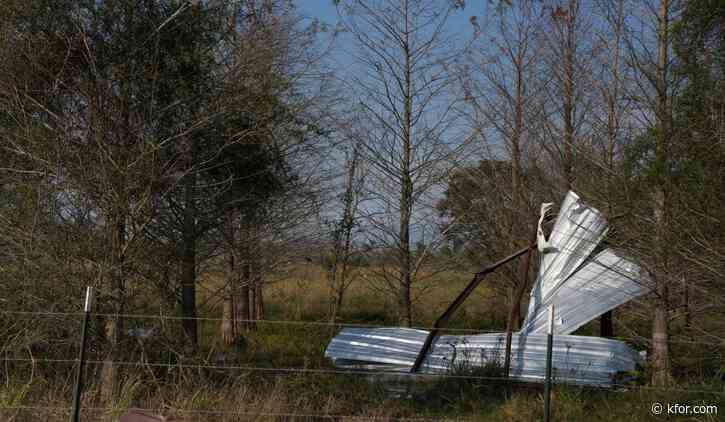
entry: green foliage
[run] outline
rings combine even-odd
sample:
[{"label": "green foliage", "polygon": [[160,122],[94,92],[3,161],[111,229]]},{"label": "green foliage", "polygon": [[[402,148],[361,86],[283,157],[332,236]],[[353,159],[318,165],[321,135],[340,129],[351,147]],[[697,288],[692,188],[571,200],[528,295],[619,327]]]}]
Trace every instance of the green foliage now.
[{"label": "green foliage", "polygon": [[[98,311],[118,302],[107,287],[121,273],[126,301],[113,312],[178,314],[177,268],[182,237],[181,211],[191,203],[197,208],[192,230],[203,242],[191,260],[219,255],[220,223],[229,211],[254,228],[263,226],[277,199],[303,185],[293,172],[289,146],[335,133],[322,122],[312,121],[295,103],[295,81],[284,60],[298,53],[289,38],[278,45],[263,37],[286,28],[263,22],[251,29],[253,1],[226,8],[227,2],[168,0],[4,0],[0,14],[0,309],[12,311],[77,312],[84,284],[103,286],[96,300]],[[395,397],[385,389],[385,381],[347,374],[285,373],[245,370],[238,367],[332,369],[323,352],[335,330],[321,325],[260,324],[232,347],[220,344],[218,320],[202,324],[199,350],[189,352],[184,331],[176,322],[126,319],[124,329],[156,329],[151,338],[132,337],[122,344],[123,360],[140,363],[137,370],[127,370],[108,416],[116,416],[129,406],[214,409],[243,412],[301,412],[368,417],[455,416],[496,421],[541,420],[541,390],[487,380],[502,375],[497,356],[488,357],[483,367],[471,367],[454,358],[449,373],[468,379],[443,379],[421,388],[421,395]],[[665,182],[673,221],[669,234],[673,276],[694,280],[692,312],[700,331],[721,333],[720,307],[725,246],[725,2],[714,0],[686,1],[674,27],[675,78],[685,82],[671,99],[673,121],[666,156],[656,150],[661,128],[647,128],[626,145],[626,159],[616,163],[611,186],[601,180],[598,166],[577,162],[578,182],[594,192],[614,186],[617,202],[639,214],[617,227],[617,244],[646,251],[652,248],[651,187]],[[493,158],[453,171],[437,211],[451,222],[447,244],[436,252],[442,261],[457,260],[469,268],[510,253],[512,244],[528,238],[539,204],[558,197],[554,177],[531,162],[523,169],[524,207],[519,211],[510,195],[511,163]],[[0,351],[5,359],[0,390],[0,420],[67,420],[66,415],[28,416],[7,408],[29,405],[64,407],[67,403],[72,360],[77,353],[78,319],[75,315],[0,315]],[[715,401],[708,393],[677,394],[643,390],[608,392],[556,386],[553,401],[556,420],[649,420],[649,403],[656,401]],[[672,342],[672,368],[680,387],[723,392],[722,346]],[[419,324],[431,324],[469,278],[463,271],[431,275],[431,290],[416,292]],[[314,283],[304,279],[292,294],[265,304],[269,318],[324,319],[323,295],[304,294]],[[450,325],[471,328],[501,328],[507,302],[484,291],[461,308]],[[339,317],[344,321],[391,325],[396,317],[382,293],[351,292]],[[355,254],[349,264],[370,282],[378,266],[398,261],[396,248],[377,249],[369,262]],[[96,361],[106,357],[108,339],[102,317],[90,323],[89,356]],[[671,335],[694,331],[680,319],[681,288],[673,283]],[[649,323],[627,321],[635,312],[621,312],[621,319],[640,336],[649,330]],[[191,174],[196,182],[189,203],[183,188]],[[203,316],[220,315],[211,298]],[[238,368],[226,371],[208,367],[220,361]],[[96,385],[90,385],[87,406],[94,407]],[[89,365],[89,379],[98,379],[98,365]],[[420,241],[414,249],[418,259],[427,245]],[[332,258],[323,254],[321,264],[329,269]],[[526,131],[536,141],[535,126]],[[202,365],[189,370],[179,364]],[[32,359],[59,359],[51,363]],[[585,157],[583,145],[576,156]]]}]

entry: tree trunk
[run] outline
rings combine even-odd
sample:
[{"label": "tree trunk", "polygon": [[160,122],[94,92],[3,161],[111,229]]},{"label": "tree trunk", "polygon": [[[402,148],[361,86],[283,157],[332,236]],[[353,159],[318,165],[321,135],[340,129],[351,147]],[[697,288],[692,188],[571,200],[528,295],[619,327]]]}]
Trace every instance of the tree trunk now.
[{"label": "tree trunk", "polygon": [[[403,182],[400,205],[401,205],[400,216],[400,275],[401,279],[400,283],[399,302],[399,318],[400,324],[408,327],[412,327],[412,314],[411,291],[412,282],[411,265],[410,228],[412,189],[412,183],[406,170]],[[407,148],[408,156],[410,151]]]},{"label": "tree trunk", "polygon": [[533,251],[529,250],[524,259],[519,262],[519,282],[515,290],[512,303],[508,314],[506,330],[506,337],[504,361],[504,376],[508,377],[510,370],[511,355],[512,335],[513,330],[520,329],[520,308],[523,295],[528,285],[528,277],[531,258]]},{"label": "tree trunk", "polygon": [[652,370],[652,384],[656,386],[665,386],[669,384],[671,380],[668,341],[668,327],[669,317],[668,313],[667,300],[668,291],[666,283],[660,280],[656,280],[658,300],[654,310],[654,317],[652,331],[652,354],[651,358]]},{"label": "tree trunk", "polygon": [[399,295],[399,302],[398,304],[400,313],[399,318],[400,324],[408,327],[412,327],[412,313],[411,294],[410,281],[403,281]]},{"label": "tree trunk", "polygon": [[235,306],[235,297],[233,284],[228,282],[223,303],[223,311],[221,329],[222,340],[226,345],[230,345],[234,344],[239,336],[240,330],[239,330]]},{"label": "tree trunk", "polygon": [[656,116],[659,128],[655,153],[657,178],[653,200],[654,206],[655,244],[656,258],[654,279],[657,296],[655,306],[652,333],[652,384],[661,386],[669,383],[671,378],[670,371],[668,340],[669,303],[668,292],[668,239],[670,206],[668,198],[669,170],[669,151],[670,121],[668,107],[667,76],[668,66],[668,50],[669,0],[661,0],[659,12],[658,59],[656,86],[657,95]]},{"label": "tree trunk", "polygon": [[344,291],[335,291],[334,298],[332,304],[332,308],[330,314],[330,322],[334,323],[337,319],[337,315],[342,307],[344,296]]},{"label": "tree trunk", "polygon": [[651,359],[652,369],[652,384],[658,386],[667,386],[671,380],[668,339],[669,335],[668,327],[669,319],[669,302],[667,280],[667,249],[665,232],[667,221],[665,213],[667,209],[666,197],[663,190],[659,189],[655,193],[655,210],[656,238],[658,253],[657,273],[653,277],[655,284],[655,291],[657,295],[654,308],[654,317],[652,331],[652,355]]},{"label": "tree trunk", "polygon": [[563,54],[563,109],[564,131],[564,145],[563,168],[565,188],[567,191],[573,189],[574,181],[573,163],[574,139],[574,127],[573,123],[574,117],[574,55],[575,41],[574,37],[575,25],[575,18],[578,11],[578,7],[577,0],[571,0],[569,3],[569,9],[566,17],[565,42]]},{"label": "tree trunk", "polygon": [[239,318],[244,321],[239,324],[246,330],[250,329],[252,325],[252,321],[255,317],[252,312],[254,307],[250,305],[252,293],[250,286],[252,275],[248,255],[245,259],[245,262],[242,267],[243,268],[240,281],[239,280],[240,288],[240,296],[238,301],[239,307]]},{"label": "tree trunk", "polygon": [[405,83],[404,92],[404,109],[402,139],[403,144],[401,174],[400,221],[400,246],[400,281],[399,304],[399,317],[401,325],[412,326],[412,314],[411,291],[412,282],[411,265],[410,230],[412,209],[413,185],[411,174],[412,156],[412,109],[413,105],[411,52],[408,42],[408,30],[410,23],[405,5],[405,32],[405,38],[403,47],[405,59],[404,76]]},{"label": "tree trunk", "polygon": [[106,338],[109,340],[109,350],[106,358],[103,363],[102,374],[101,399],[105,403],[113,403],[118,391],[118,383],[119,377],[118,368],[114,362],[118,361],[117,357],[119,348],[119,335],[122,331],[122,325],[119,327],[120,318],[108,318],[105,323]]},{"label": "tree trunk", "polygon": [[109,317],[105,323],[106,337],[109,342],[109,349],[103,365],[101,393],[102,399],[105,403],[112,403],[117,395],[119,378],[119,369],[115,362],[121,361],[122,344],[124,335],[124,326],[123,315],[125,308],[125,276],[124,272],[125,258],[124,254],[126,234],[125,219],[125,214],[121,211],[117,216],[117,221],[111,225],[111,245],[112,249],[111,274],[112,306],[112,312],[116,316]]},{"label": "tree trunk", "polygon": [[523,204],[523,197],[521,175],[521,144],[524,127],[524,110],[523,106],[524,100],[524,62],[523,51],[519,48],[515,65],[516,69],[515,106],[515,111],[513,133],[511,139],[511,171],[513,215],[517,215],[522,212]]},{"label": "tree trunk", "polygon": [[196,307],[196,242],[197,238],[195,193],[196,187],[196,174],[192,172],[185,175],[184,186],[183,236],[181,279],[181,295],[183,322],[183,328],[193,350],[196,350],[198,342],[197,332]]},{"label": "tree trunk", "polygon": [[[524,205],[523,188],[521,178],[521,140],[524,127],[523,102],[524,86],[523,72],[524,62],[523,51],[519,50],[515,64],[516,69],[515,106],[514,126],[511,141],[511,188],[512,202],[510,232],[514,238],[512,244],[515,250],[517,233],[522,233],[520,225],[527,225],[518,217],[524,213]],[[511,343],[513,330],[518,328],[520,316],[520,307],[523,294],[528,284],[528,269],[530,262],[531,251],[529,251],[524,259],[519,262],[518,277],[507,319],[504,370],[505,376],[508,377],[510,366]]]},{"label": "tree trunk", "polygon": [[356,173],[358,168],[359,152],[358,147],[353,147],[352,156],[348,161],[348,168],[345,192],[343,198],[343,215],[339,225],[335,228],[332,261],[328,271],[328,280],[332,293],[330,300],[330,321],[334,323],[342,306],[345,291],[349,285],[348,278],[348,264],[351,256],[352,236],[357,209]]},{"label": "tree trunk", "polygon": [[256,319],[260,320],[264,319],[264,309],[263,286],[263,281],[260,273],[257,277],[255,285],[255,315]]},{"label": "tree trunk", "polygon": [[[524,61],[523,52],[520,47],[514,64],[516,69],[515,106],[514,126],[510,142],[511,152],[511,191],[512,201],[510,213],[510,233],[512,237],[511,244],[513,250],[519,249],[518,240],[522,233],[526,233],[526,222],[521,220],[521,216],[525,214],[525,205],[521,173],[521,144],[524,127],[524,110],[523,106],[524,100]],[[511,335],[511,330],[518,329],[520,314],[520,306],[524,291],[528,283],[528,270],[531,252],[529,252],[524,260],[519,262],[518,271],[518,280],[514,287],[514,292],[507,320],[507,340]]]},{"label": "tree trunk", "polygon": [[221,327],[221,334],[223,342],[228,345],[234,344],[237,340],[241,332],[237,307],[240,285],[240,263],[236,256],[236,245],[237,229],[234,215],[232,212],[227,218],[226,224],[227,240],[230,246],[227,255],[227,263],[226,288],[223,305],[223,311]]},{"label": "tree trunk", "polygon": [[[622,189],[612,176],[615,172],[615,150],[617,142],[619,127],[619,107],[618,102],[620,99],[620,49],[622,33],[623,33],[625,12],[623,0],[619,0],[617,4],[617,17],[614,29],[614,49],[612,53],[612,82],[608,89],[602,93],[606,100],[607,112],[607,137],[608,141],[606,157],[609,174],[607,185],[607,191],[608,213],[610,217],[614,215],[614,206],[615,202],[614,193]],[[600,337],[614,337],[613,316],[613,311],[609,311],[600,316]]]},{"label": "tree trunk", "polygon": [[401,197],[400,226],[400,275],[401,279],[400,283],[399,302],[399,318],[401,325],[412,326],[412,314],[411,291],[412,282],[411,265],[410,234],[409,230],[410,222],[410,205],[411,195],[409,187],[409,181],[405,180],[403,184],[403,191]]}]

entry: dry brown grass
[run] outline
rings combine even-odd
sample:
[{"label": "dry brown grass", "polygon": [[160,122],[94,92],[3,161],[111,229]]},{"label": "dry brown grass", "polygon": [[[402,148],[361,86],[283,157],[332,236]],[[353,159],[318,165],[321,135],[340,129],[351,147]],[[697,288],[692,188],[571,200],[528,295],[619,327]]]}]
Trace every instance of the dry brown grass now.
[{"label": "dry brown grass", "polygon": [[[541,420],[543,403],[540,388],[516,388],[482,381],[434,382],[419,385],[413,398],[398,398],[359,375],[229,370],[193,369],[173,367],[133,367],[124,369],[125,379],[114,403],[101,403],[93,372],[89,371],[89,385],[83,401],[85,421],[113,421],[129,407],[156,409],[163,415],[186,421],[276,421],[367,420],[384,421],[399,418],[423,417],[444,420],[506,421],[517,422]],[[298,266],[291,277],[268,285],[266,291],[267,319],[275,321],[290,320],[298,324],[258,324],[257,330],[246,334],[246,347],[233,351],[218,341],[218,321],[200,321],[202,346],[198,356],[185,357],[187,363],[212,363],[219,353],[232,357],[222,365],[241,367],[276,368],[331,368],[324,358],[324,348],[335,333],[334,326],[299,324],[303,321],[327,321],[327,300],[329,296],[322,268],[311,263]],[[49,365],[36,365],[31,381],[26,367],[5,368],[0,386],[0,422],[67,421],[73,371],[61,372]],[[636,391],[612,393],[557,387],[552,401],[556,420],[571,421],[651,420],[650,407],[653,401],[717,404],[724,397],[704,394],[678,395]],[[348,291],[340,319],[344,322],[395,325],[395,313],[389,297],[372,288],[362,278]],[[471,296],[452,323],[457,327],[502,330],[507,302],[498,291],[484,284]],[[415,303],[417,325],[429,326],[469,281],[469,273],[444,272],[431,277],[428,292]],[[213,302],[213,293],[222,283],[219,276],[207,278],[199,300],[213,304],[204,310],[204,316],[218,318],[220,309]],[[706,387],[722,389],[722,382]],[[718,420],[701,416],[698,420]],[[178,329],[173,322],[167,327]]]},{"label": "dry brown grass", "polygon": [[[296,320],[324,320],[327,314],[330,291],[326,281],[324,270],[318,265],[306,263],[299,266],[293,277],[270,285],[267,290],[267,298],[273,309],[280,318]],[[377,280],[374,270],[363,268],[358,270],[359,275],[346,294],[340,317],[342,322],[393,324],[395,319],[394,297],[380,290],[381,281]],[[449,271],[433,275],[423,274],[424,280],[413,288],[415,325],[428,327],[445,309],[460,292],[470,280],[472,274]],[[459,311],[452,325],[469,328],[503,328],[505,312],[505,299],[499,290],[489,288],[484,284],[478,288]]]}]

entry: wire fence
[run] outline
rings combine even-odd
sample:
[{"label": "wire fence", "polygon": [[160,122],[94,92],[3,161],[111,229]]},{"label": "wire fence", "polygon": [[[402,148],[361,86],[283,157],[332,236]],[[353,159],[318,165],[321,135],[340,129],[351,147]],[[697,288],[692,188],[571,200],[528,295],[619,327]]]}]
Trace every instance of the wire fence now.
[{"label": "wire fence", "polygon": [[[345,327],[358,328],[400,328],[396,326],[381,324],[370,324],[350,322],[326,321],[316,321],[253,319],[209,317],[192,317],[157,314],[132,314],[98,313],[94,312],[92,316],[104,318],[118,318],[132,320],[146,319],[175,321],[194,320],[204,322],[220,322],[225,321],[243,324],[250,324],[296,326],[325,327],[341,328]],[[423,325],[407,327],[413,330],[431,330],[436,329],[440,332],[483,334],[506,334],[499,330],[458,327],[436,327]],[[25,311],[0,311],[0,315],[7,315],[37,317],[75,317],[79,319],[83,316],[83,312],[47,312]],[[725,345],[725,338],[718,338],[719,341],[710,341],[686,339],[670,338],[667,343],[674,344],[695,344],[721,347]],[[643,343],[651,343],[652,339],[642,336],[614,336],[615,340]]]},{"label": "wire fence", "polygon": [[[133,408],[133,410],[155,414],[173,413],[174,414],[184,414],[200,416],[230,416],[261,417],[302,419],[329,420],[337,421],[348,420],[376,421],[425,422],[438,422],[454,419],[440,419],[409,417],[404,417],[345,415],[337,415],[317,413],[316,414],[308,413],[261,412],[238,411],[228,410],[208,410],[175,408],[171,409],[167,408]],[[71,407],[55,406],[0,406],[0,410],[38,411],[47,412],[56,412],[65,414],[70,413]],[[89,412],[107,412],[114,408],[104,407],[83,407],[84,411]]]},{"label": "wire fence", "polygon": [[[329,369],[294,368],[277,368],[246,366],[226,366],[201,364],[138,362],[134,362],[99,360],[86,360],[87,364],[96,364],[111,363],[121,366],[149,366],[203,369],[218,369],[252,371],[321,373],[350,374],[370,374],[370,371],[333,370]],[[400,327],[387,325],[324,321],[304,321],[253,319],[233,319],[234,321],[242,323],[299,326],[328,327],[341,327],[395,329]],[[192,320],[211,322],[231,321],[232,319],[210,317],[189,317],[165,315],[92,313],[96,317],[134,319],[169,320],[175,321]],[[38,317],[51,316],[74,317],[82,317],[84,312],[47,312],[25,311],[0,311],[0,314]],[[76,364],[78,359],[18,358],[0,357],[0,361],[66,364]],[[477,377],[461,375],[442,374],[406,373],[394,371],[383,372],[383,373],[427,377],[471,378],[493,380],[508,379],[504,377]],[[467,328],[438,328],[442,332],[458,332],[482,334],[489,334],[494,333],[504,335],[500,330],[486,330]],[[718,342],[670,339],[668,343],[706,345],[720,347],[725,346],[725,340]],[[651,343],[651,339],[640,336],[627,337],[619,336],[615,340]],[[429,326],[414,326],[409,329],[430,330],[434,328]]]},{"label": "wire fence", "polygon": [[[296,413],[264,412],[252,412],[190,409],[183,409],[173,408],[173,414],[190,415],[197,417],[208,416],[226,416],[259,418],[265,418],[303,420],[311,420],[354,421],[358,420],[363,421],[404,421],[435,422],[457,420],[457,419],[404,418],[387,416],[383,417],[351,415],[339,415]],[[47,412],[51,411],[66,414],[70,412],[70,408],[59,407],[17,406],[15,407],[0,407],[1,409],[38,412],[37,411]],[[170,409],[160,409],[134,408],[133,410],[162,415]],[[110,408],[92,407],[83,409],[87,412],[95,412],[104,413],[109,412]]]},{"label": "wire fence", "polygon": [[[110,364],[119,366],[169,368],[170,369],[215,370],[246,372],[263,372],[279,374],[331,375],[352,376],[389,376],[409,378],[493,381],[501,382],[512,381],[515,377],[470,375],[464,375],[443,372],[439,373],[407,372],[391,370],[375,369],[368,370],[319,368],[296,368],[222,365],[194,364],[177,363],[141,362],[103,360],[88,360],[83,363],[90,365],[106,365]],[[626,383],[611,383],[604,386],[590,386],[588,387],[619,393],[624,393],[637,390],[673,393],[679,393],[708,394],[725,397],[725,391],[716,389],[665,387],[659,387]],[[33,363],[35,364],[44,363],[76,365],[80,362],[76,359],[10,358],[0,358],[0,361]]]},{"label": "wire fence", "polygon": [[[540,385],[501,375],[481,375],[477,373],[434,372],[409,372],[379,367],[372,369],[346,369],[326,367],[323,355],[305,356],[306,363],[302,366],[267,366],[256,364],[233,364],[215,363],[213,358],[194,356],[181,357],[175,362],[165,362],[143,358],[138,360],[100,358],[84,359],[83,366],[100,369],[107,365],[127,369],[135,373],[142,369],[164,369],[168,371],[206,371],[223,374],[231,379],[242,376],[244,373],[281,376],[320,377],[376,378],[384,383],[389,379],[400,380],[466,381],[508,386],[514,388],[539,388]],[[208,417],[248,418],[254,420],[261,418],[271,418],[275,420],[360,420],[415,421],[456,420],[444,419],[416,418],[299,412],[274,412],[243,410],[202,409],[179,406],[161,407],[157,408],[141,407],[140,410],[158,414],[167,413],[197,418]],[[624,394],[628,393],[698,395],[722,399],[725,395],[721,384],[710,387],[706,384],[696,385],[661,387],[628,383],[613,382],[605,386],[587,386],[591,390],[601,391],[605,394]],[[34,368],[44,365],[50,366],[62,373],[70,374],[80,363],[80,359],[38,357],[7,353],[4,346],[0,346],[0,362],[8,373],[8,364],[18,365],[15,369],[28,365]],[[252,319],[237,319],[236,322],[276,326],[332,328],[326,335],[331,337],[339,327],[375,328],[398,328],[387,325],[350,323],[333,321],[307,321]],[[206,322],[222,322],[225,318],[205,317],[185,317],[172,315],[92,313],[93,317],[179,322],[190,319]],[[71,406],[48,406],[0,401],[0,416],[5,412],[54,412],[58,414],[68,414]],[[0,314],[12,317],[28,317],[39,321],[44,318],[82,318],[84,312],[18,311],[4,310]],[[85,415],[95,412],[107,413],[119,411],[117,407],[100,407],[95,403],[82,408]],[[690,340],[672,340],[669,342],[722,348],[725,343]],[[468,334],[492,333],[497,331],[464,328],[444,328],[440,330]],[[625,340],[647,343],[649,339],[633,335]],[[429,330],[434,327],[419,326],[414,329]],[[76,344],[78,339],[68,339],[69,343]],[[564,384],[553,378],[557,385]]]}]

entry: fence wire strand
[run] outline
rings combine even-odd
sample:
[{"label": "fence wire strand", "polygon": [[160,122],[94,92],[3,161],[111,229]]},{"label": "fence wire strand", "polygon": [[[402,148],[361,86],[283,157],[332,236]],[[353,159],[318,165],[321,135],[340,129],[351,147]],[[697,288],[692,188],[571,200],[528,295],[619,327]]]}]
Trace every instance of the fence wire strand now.
[{"label": "fence wire strand", "polygon": [[[490,381],[516,381],[522,384],[535,384],[530,381],[517,381],[515,374],[509,378],[500,376],[465,375],[446,373],[427,373],[384,370],[344,369],[312,368],[290,368],[247,366],[233,366],[198,364],[145,362],[90,360],[84,362],[89,365],[98,365],[111,364],[119,366],[154,367],[175,368],[173,369],[217,370],[280,373],[295,373],[315,375],[339,375],[356,376],[360,375],[373,376],[390,376],[416,378],[448,379]],[[701,389],[670,387],[661,387],[631,384],[611,383],[604,386],[587,386],[590,388],[619,393],[634,390],[640,390],[662,392],[711,394],[725,397],[725,391]],[[62,359],[0,358],[0,361],[63,364],[78,364],[78,359]],[[576,387],[578,384],[569,384],[556,381],[554,376],[554,383],[558,385],[567,385]]]},{"label": "fence wire strand", "polygon": [[[227,321],[239,323],[279,325],[331,327],[368,328],[376,329],[397,328],[401,327],[391,325],[322,321],[277,320],[257,319],[229,319],[214,317],[189,317],[169,315],[135,314],[92,313],[93,316],[107,318],[139,319],[168,320],[176,321],[193,320],[208,322],[216,322]],[[436,329],[440,332],[455,332],[485,334],[506,334],[500,330],[490,330],[470,328],[446,327],[437,328],[432,326],[412,326],[407,328],[418,330],[431,330]],[[62,317],[82,317],[84,312],[44,312],[22,311],[0,311],[4,315]],[[669,339],[668,344],[696,344],[725,347],[725,338],[718,342],[678,339]],[[650,343],[652,339],[642,336],[615,336],[614,340]]]},{"label": "fence wire strand", "polygon": [[[449,420],[451,419],[412,418],[404,417],[372,416],[345,415],[323,414],[289,413],[275,412],[248,412],[240,411],[220,410],[165,408],[138,408],[134,407],[129,409],[139,411],[158,414],[171,413],[206,415],[217,415],[222,416],[226,415],[260,417],[281,417],[304,418],[315,418],[337,420],[345,419],[358,420],[366,420],[422,422],[433,422]],[[45,411],[70,412],[71,407],[51,406],[0,406],[0,409],[15,410],[38,410]],[[109,407],[84,407],[83,412],[104,412],[116,409]]]}]

